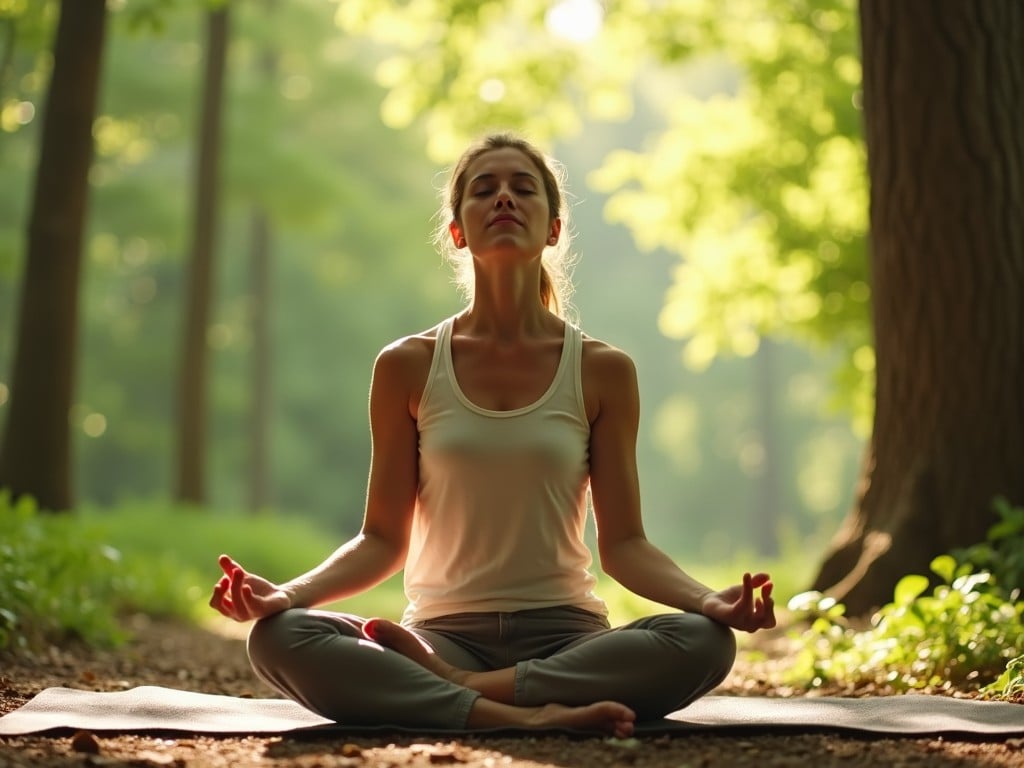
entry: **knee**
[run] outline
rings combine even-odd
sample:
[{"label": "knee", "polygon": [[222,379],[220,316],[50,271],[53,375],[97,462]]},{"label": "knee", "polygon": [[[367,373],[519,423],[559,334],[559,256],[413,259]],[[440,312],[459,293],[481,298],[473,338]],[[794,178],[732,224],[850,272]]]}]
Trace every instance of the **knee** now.
[{"label": "knee", "polygon": [[250,630],[247,641],[247,652],[251,664],[258,669],[281,659],[283,652],[294,645],[297,633],[306,622],[308,611],[301,609],[290,609],[256,621]]},{"label": "knee", "polygon": [[733,630],[729,627],[700,615],[701,622],[704,626],[699,638],[702,653],[707,662],[709,670],[713,670],[717,679],[716,684],[722,682],[730,672],[735,662],[737,651],[737,641]]},{"label": "knee", "polygon": [[671,618],[675,624],[672,634],[679,644],[682,651],[682,663],[691,668],[695,666],[706,671],[708,679],[716,685],[726,678],[736,660],[737,647],[735,635],[730,628],[703,615],[691,613],[673,614]]}]

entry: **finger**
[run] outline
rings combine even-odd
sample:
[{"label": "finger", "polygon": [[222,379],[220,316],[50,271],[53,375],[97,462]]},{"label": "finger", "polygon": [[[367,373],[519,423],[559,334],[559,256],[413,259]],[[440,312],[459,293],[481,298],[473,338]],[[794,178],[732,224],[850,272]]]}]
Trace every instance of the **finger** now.
[{"label": "finger", "polygon": [[209,604],[214,609],[223,615],[229,618],[235,618],[231,601],[227,596],[227,591],[229,587],[228,581],[225,577],[218,582],[215,586]]},{"label": "finger", "polygon": [[218,609],[223,599],[224,593],[227,587],[226,579],[222,578],[215,584],[209,603],[210,606]]},{"label": "finger", "polygon": [[235,617],[243,621],[248,618],[245,601],[242,594],[242,587],[244,579],[244,573],[241,568],[237,568],[231,573],[230,594],[230,598],[233,606]]},{"label": "finger", "polygon": [[250,584],[243,583],[241,591],[243,602],[247,616],[251,618],[257,615],[260,598],[256,596]]},{"label": "finger", "polygon": [[771,628],[775,627],[777,622],[774,612],[774,601],[770,596],[770,589],[769,594],[765,596],[764,600],[765,610],[765,615],[762,624],[765,628]]},{"label": "finger", "polygon": [[239,564],[234,561],[231,557],[226,554],[221,554],[218,558],[218,563],[226,575],[230,576],[234,570],[240,568]]},{"label": "finger", "polygon": [[753,594],[752,577],[750,573],[744,573],[741,594],[738,603],[739,609],[744,613],[748,613],[752,610],[753,602]]},{"label": "finger", "polygon": [[754,589],[759,588],[771,581],[770,575],[768,573],[760,572],[751,576],[751,584]]}]

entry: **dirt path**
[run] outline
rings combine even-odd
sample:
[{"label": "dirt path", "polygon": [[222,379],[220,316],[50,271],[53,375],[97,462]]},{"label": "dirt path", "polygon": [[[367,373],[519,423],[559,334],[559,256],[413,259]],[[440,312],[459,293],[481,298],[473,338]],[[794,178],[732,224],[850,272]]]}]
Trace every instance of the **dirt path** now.
[{"label": "dirt path", "polygon": [[[467,737],[442,741],[430,736],[294,736],[214,737],[174,734],[120,735],[63,733],[39,737],[0,738],[0,768],[30,766],[49,768],[73,766],[271,766],[283,768],[403,768],[444,765],[472,768],[602,768],[606,766],[633,766],[637,768],[697,768],[701,766],[728,766],[732,768],[770,768],[774,766],[934,766],[938,768],[1006,766],[1024,766],[1024,738],[990,742],[928,738],[866,738],[831,733],[694,735],[660,736],[622,742],[604,738],[534,737]],[[119,690],[147,684],[234,695],[263,697],[274,695],[255,678],[246,664],[242,640],[172,623],[152,622],[141,618],[135,621],[136,641],[116,652],[52,649],[35,659],[0,657],[0,714],[20,706],[45,687],[58,685],[97,690]],[[721,692],[750,691],[758,670],[742,658]],[[763,686],[753,685],[753,692],[770,693]]]}]

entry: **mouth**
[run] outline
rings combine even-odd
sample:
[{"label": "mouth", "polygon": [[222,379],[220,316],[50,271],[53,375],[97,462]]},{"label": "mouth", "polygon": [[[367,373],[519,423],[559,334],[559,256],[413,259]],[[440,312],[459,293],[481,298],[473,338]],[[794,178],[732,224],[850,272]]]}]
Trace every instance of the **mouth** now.
[{"label": "mouth", "polygon": [[493,226],[498,224],[507,223],[513,223],[521,226],[522,223],[515,217],[510,215],[500,215],[493,218],[488,226]]}]

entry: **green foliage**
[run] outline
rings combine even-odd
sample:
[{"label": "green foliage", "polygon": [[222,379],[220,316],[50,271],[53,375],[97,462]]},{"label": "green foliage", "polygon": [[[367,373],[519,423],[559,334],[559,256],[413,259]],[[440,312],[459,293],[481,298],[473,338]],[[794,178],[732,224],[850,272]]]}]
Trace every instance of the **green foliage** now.
[{"label": "green foliage", "polygon": [[[41,514],[30,497],[22,496],[15,505],[5,491],[0,498],[0,648],[15,652],[74,637],[96,646],[117,645],[128,637],[120,618],[138,611],[153,616],[175,616],[194,621],[217,618],[207,605],[210,590],[221,574],[215,558],[225,550],[250,569],[274,580],[283,581],[320,562],[336,544],[332,535],[308,520],[258,517],[166,505],[127,503],[115,509],[91,508],[68,514]],[[368,594],[344,603],[347,611],[398,617],[404,604],[400,580],[392,579]]]},{"label": "green foliage", "polygon": [[800,635],[802,647],[787,674],[790,681],[815,687],[831,683],[846,686],[874,685],[889,686],[897,690],[974,685],[995,679],[1006,667],[1008,661],[1024,651],[1024,603],[1007,602],[987,586],[993,582],[992,574],[972,571],[970,565],[957,565],[952,556],[944,555],[932,561],[932,569],[942,582],[928,595],[929,578],[917,574],[905,576],[895,587],[893,600],[872,616],[870,628],[858,631],[845,620],[843,606],[817,593],[804,593],[791,600],[790,609],[812,620],[809,628]]},{"label": "green foliage", "polygon": [[992,506],[1000,519],[987,531],[986,541],[952,552],[953,556],[958,563],[969,565],[973,570],[989,572],[994,576],[993,583],[999,590],[1004,599],[1019,600],[1024,584],[1024,507],[1014,507],[1004,498],[997,498]]},{"label": "green foliage", "polygon": [[119,554],[71,516],[40,515],[30,497],[23,497],[15,504],[11,504],[9,493],[2,492],[0,498],[0,649],[33,647],[43,642],[74,636],[95,644],[117,643],[122,637],[114,613],[123,596],[124,581],[119,578]]},{"label": "green foliage", "polygon": [[[628,226],[641,250],[665,249],[681,258],[660,321],[663,333],[684,342],[686,361],[701,370],[720,354],[752,355],[762,336],[773,335],[840,351],[836,401],[852,412],[862,433],[870,427],[874,365],[869,325],[866,248],[867,184],[859,105],[860,69],[854,0],[741,0],[724,5],[706,0],[674,4],[640,0],[609,4],[538,0],[511,5],[489,0],[437,0],[412,5],[398,0],[361,0],[340,3],[337,18],[343,29],[389,44],[394,52],[378,69],[378,79],[389,91],[382,108],[385,121],[400,127],[422,120],[434,158],[450,160],[472,135],[495,126],[512,126],[542,141],[576,136],[585,120],[633,120],[636,103],[649,104],[662,118],[640,149],[615,149],[589,181],[611,197],[605,209],[608,220]],[[585,11],[604,7],[590,37],[558,25],[558,10],[570,17],[576,30],[585,26]]]},{"label": "green foliage", "polygon": [[[387,95],[368,74],[384,56],[383,73],[403,54],[417,76],[410,89],[432,81],[435,50],[383,48],[340,32],[331,24],[334,7],[312,0],[287,4],[234,3],[225,111],[224,203],[210,340],[209,506],[233,510],[244,506],[250,474],[253,316],[265,311],[271,332],[269,506],[281,514],[312,514],[339,539],[362,515],[369,453],[366,398],[374,354],[395,338],[423,329],[459,307],[445,268],[428,243],[439,169],[422,152],[441,133],[383,129],[375,106]],[[107,507],[167,496],[173,487],[177,369],[191,203],[187,200],[201,75],[204,0],[128,0],[110,7],[81,298],[81,355],[71,419],[76,489],[81,500]],[[778,345],[772,375],[774,434],[759,434],[760,359],[722,359],[700,376],[678,364],[677,343],[656,333],[657,315],[677,254],[664,253],[634,259],[628,231],[602,221],[602,194],[577,189],[610,149],[638,143],[651,124],[650,108],[629,123],[586,123],[587,141],[567,141],[557,156],[568,161],[584,259],[576,273],[586,329],[630,351],[640,370],[644,416],[639,452],[647,530],[671,551],[730,559],[737,548],[760,546],[771,552],[774,541],[755,542],[750,521],[773,495],[783,535],[803,540],[828,528],[852,481],[859,447],[839,420],[822,428],[821,362],[793,346]],[[520,126],[542,138],[565,132],[519,121],[516,114],[554,123],[567,105],[581,98],[586,115],[608,118],[637,95],[623,84],[643,50],[673,61],[712,38],[692,17],[695,5],[635,0],[607,5],[598,48],[560,37],[542,23],[549,1],[515,4],[470,0],[446,11],[444,2],[394,3],[400,10],[382,29],[426,36],[439,44],[478,48],[472,58],[444,53],[445,75],[436,93],[451,95],[452,126],[469,134],[494,121]],[[17,1],[17,44],[2,97],[7,121],[0,127],[0,221],[24,224],[58,2]],[[24,227],[0,227],[0,429],[8,411]],[[272,224],[271,306],[258,309],[250,294],[250,216],[255,206],[266,212]],[[644,92],[683,93],[674,70],[643,77]],[[492,79],[494,65],[506,86],[502,102],[482,101],[472,87]],[[375,13],[390,3],[344,3],[338,14]],[[765,455],[778,473],[777,493],[762,493]],[[567,90],[562,67],[597,64]],[[530,39],[513,57],[495,56],[510,36]],[[533,61],[533,70],[518,67],[519,54]]]},{"label": "green foliage", "polygon": [[982,693],[991,697],[1014,699],[1024,698],[1024,654],[1009,661],[1003,673],[995,681],[981,689]]}]

